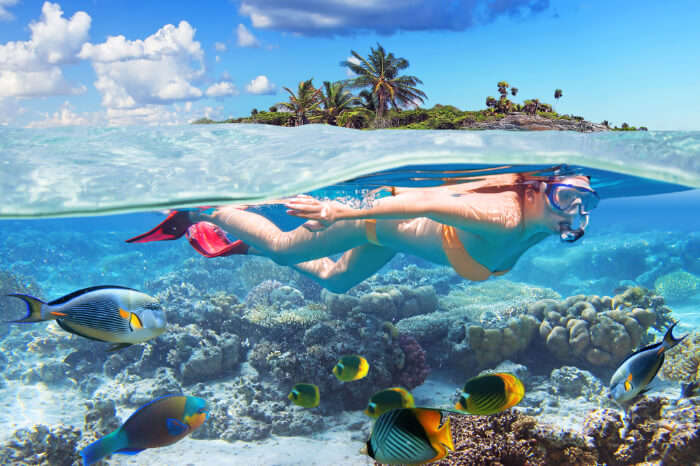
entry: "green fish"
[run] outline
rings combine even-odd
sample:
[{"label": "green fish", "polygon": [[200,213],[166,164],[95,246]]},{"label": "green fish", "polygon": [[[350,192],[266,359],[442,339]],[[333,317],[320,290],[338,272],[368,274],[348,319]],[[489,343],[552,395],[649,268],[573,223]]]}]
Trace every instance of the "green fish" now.
[{"label": "green fish", "polygon": [[687,335],[677,339],[673,337],[672,330],[677,325],[677,321],[667,331],[662,341],[645,347],[629,355],[620,365],[611,378],[609,391],[612,398],[619,403],[628,402],[644,391],[647,386],[657,374],[665,359],[665,352],[680,343]]},{"label": "green fish", "polygon": [[332,370],[333,374],[341,381],[346,382],[358,380],[364,378],[367,374],[369,370],[369,364],[364,357],[357,355],[342,356],[339,361]]},{"label": "green fish", "polygon": [[375,418],[379,417],[383,413],[392,409],[403,408],[410,408],[415,406],[413,397],[410,392],[400,387],[392,387],[380,391],[372,395],[364,412],[368,416]]},{"label": "green fish", "polygon": [[516,405],[522,400],[525,392],[524,386],[520,380],[512,374],[504,373],[492,373],[471,378],[466,383],[455,408],[460,411],[478,415],[485,415],[494,414]]},{"label": "green fish", "polygon": [[455,450],[450,429],[449,417],[441,426],[442,416],[441,410],[428,408],[402,408],[388,411],[379,416],[374,425],[369,439],[366,444],[366,453],[380,463],[387,464],[420,464],[436,461],[445,457],[449,450]]},{"label": "green fish", "polygon": [[288,397],[294,404],[306,408],[313,408],[318,406],[320,402],[320,396],[318,387],[315,384],[299,383],[294,385]]},{"label": "green fish", "polygon": [[167,446],[180,440],[202,425],[206,419],[208,410],[206,401],[200,398],[191,396],[169,395],[157,399],[142,407],[132,414],[121,427],[84,448],[80,453],[85,465],[91,465],[108,455],[115,453],[134,455],[146,449]]},{"label": "green fish", "polygon": [[30,323],[55,320],[60,327],[66,331],[89,339],[111,343],[110,351],[119,349],[149,340],[163,333],[166,325],[165,313],[156,299],[139,291],[119,286],[96,286],[76,291],[53,301],[46,303],[32,296],[20,294],[9,294],[8,296],[19,298],[27,304],[28,312],[25,317],[11,323]]}]

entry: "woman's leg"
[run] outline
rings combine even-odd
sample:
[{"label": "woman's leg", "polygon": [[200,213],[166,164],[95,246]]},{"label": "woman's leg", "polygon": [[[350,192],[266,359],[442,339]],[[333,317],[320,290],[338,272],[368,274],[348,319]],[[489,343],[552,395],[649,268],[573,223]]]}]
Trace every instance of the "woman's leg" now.
[{"label": "woman's leg", "polygon": [[367,243],[364,221],[338,221],[325,230],[318,232],[312,232],[301,226],[292,231],[284,232],[262,215],[251,212],[232,206],[218,208],[211,214],[191,214],[193,221],[208,221],[216,224],[235,237],[254,247],[256,252],[270,258],[281,265],[292,265],[337,254]]},{"label": "woman's leg", "polygon": [[317,281],[320,285],[329,290],[338,293],[342,293],[375,273],[391,259],[397,253],[391,249],[367,243],[347,251],[337,262],[326,257],[314,260],[292,265],[293,268]]}]

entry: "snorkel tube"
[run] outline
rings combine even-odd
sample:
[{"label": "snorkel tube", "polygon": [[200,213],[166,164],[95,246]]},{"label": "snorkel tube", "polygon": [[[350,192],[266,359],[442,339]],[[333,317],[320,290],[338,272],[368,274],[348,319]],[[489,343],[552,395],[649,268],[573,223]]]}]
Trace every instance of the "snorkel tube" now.
[{"label": "snorkel tube", "polygon": [[566,242],[572,243],[576,241],[581,238],[584,234],[589,221],[589,215],[580,213],[581,217],[581,221],[579,223],[579,228],[573,229],[570,222],[559,222],[560,232],[560,237],[561,241]]}]

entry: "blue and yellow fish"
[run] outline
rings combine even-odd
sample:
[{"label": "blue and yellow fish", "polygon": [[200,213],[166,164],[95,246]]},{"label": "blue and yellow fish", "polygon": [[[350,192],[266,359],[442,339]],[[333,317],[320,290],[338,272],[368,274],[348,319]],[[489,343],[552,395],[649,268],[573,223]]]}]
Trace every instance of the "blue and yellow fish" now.
[{"label": "blue and yellow fish", "polygon": [[372,395],[364,412],[368,416],[375,418],[379,417],[383,413],[392,409],[403,408],[410,408],[415,406],[413,397],[410,392],[400,387],[392,387],[380,391]]},{"label": "blue and yellow fish", "polygon": [[370,365],[364,357],[357,355],[348,355],[340,358],[339,362],[332,369],[333,374],[341,381],[346,382],[358,380],[363,378],[367,375]]},{"label": "blue and yellow fish", "polygon": [[24,318],[10,322],[17,323],[29,323],[55,320],[60,327],[69,332],[89,339],[112,343],[111,351],[146,341],[163,333],[166,325],[165,313],[156,299],[144,293],[128,288],[116,286],[97,286],[76,291],[53,301],[46,303],[32,296],[20,294],[11,294],[7,296],[19,298],[27,304],[28,312]]},{"label": "blue and yellow fish", "polygon": [[648,384],[654,379],[665,359],[665,352],[680,343],[687,335],[677,339],[673,337],[672,330],[677,325],[677,321],[667,331],[662,341],[644,347],[628,356],[620,365],[613,375],[610,382],[610,396],[618,403],[628,402],[644,391]]},{"label": "blue and yellow fish", "polygon": [[466,383],[455,406],[457,410],[477,415],[488,415],[500,412],[516,405],[522,400],[525,392],[524,386],[520,380],[512,374],[504,373],[491,373],[469,379]]},{"label": "blue and yellow fish", "polygon": [[167,446],[180,440],[202,425],[207,416],[207,402],[200,398],[191,396],[171,395],[159,398],[142,407],[132,414],[121,427],[84,448],[80,453],[86,466],[92,464],[109,455],[116,453],[134,455],[146,449]]},{"label": "blue and yellow fish", "polygon": [[366,444],[367,454],[378,462],[385,464],[421,464],[439,460],[445,457],[449,450],[455,450],[450,429],[449,417],[441,426],[442,416],[441,410],[429,408],[403,408],[390,410],[379,416],[374,425],[369,439]]},{"label": "blue and yellow fish", "polygon": [[306,408],[313,408],[318,406],[320,402],[320,395],[318,387],[314,384],[302,383],[298,383],[293,386],[287,398],[297,405]]}]

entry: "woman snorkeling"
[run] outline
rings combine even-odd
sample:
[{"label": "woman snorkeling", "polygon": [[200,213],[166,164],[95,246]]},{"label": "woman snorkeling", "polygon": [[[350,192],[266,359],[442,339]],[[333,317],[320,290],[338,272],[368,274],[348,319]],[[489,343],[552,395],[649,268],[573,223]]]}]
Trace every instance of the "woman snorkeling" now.
[{"label": "woman snorkeling", "polygon": [[[290,266],[312,278],[331,291],[343,292],[375,273],[398,252],[412,254],[442,265],[451,265],[458,274],[469,280],[480,281],[509,271],[525,251],[551,234],[558,234],[563,241],[572,242],[583,236],[590,211],[597,206],[599,198],[585,176],[542,177],[519,174],[487,175],[477,181],[429,188],[389,188],[391,196],[380,198],[369,208],[356,209],[336,201],[321,201],[309,196],[299,196],[283,201],[288,214],[306,219],[306,223],[292,231],[284,232],[263,216],[236,205],[190,211],[172,211],[166,220],[152,230],[126,241],[141,242],[176,239],[185,234],[196,250],[208,257],[236,254],[265,255],[279,264]],[[238,241],[230,242],[224,232],[236,237]],[[328,257],[343,252],[336,262]]]}]

